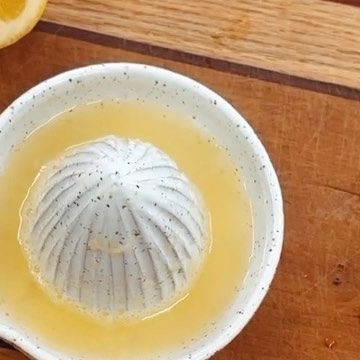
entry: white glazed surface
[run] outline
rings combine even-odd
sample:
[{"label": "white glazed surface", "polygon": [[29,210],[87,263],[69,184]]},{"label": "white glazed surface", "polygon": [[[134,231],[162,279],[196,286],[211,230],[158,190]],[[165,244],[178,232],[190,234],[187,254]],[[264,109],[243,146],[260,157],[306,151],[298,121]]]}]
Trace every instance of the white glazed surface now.
[{"label": "white glazed surface", "polygon": [[58,158],[44,165],[31,188],[21,210],[20,241],[25,250],[28,262],[39,282],[60,297],[70,300],[83,311],[96,315],[106,314],[108,318],[127,317],[144,317],[165,309],[180,299],[188,290],[204,259],[207,248],[207,220],[199,193],[170,157],[153,145],[139,140],[122,139],[114,136],[108,136],[70,148]]},{"label": "white glazed surface", "polygon": [[[10,151],[19,144],[34,130],[59,113],[81,104],[110,99],[149,101],[174,109],[186,114],[224,149],[241,172],[251,204],[253,215],[253,232],[254,236],[253,255],[250,261],[248,274],[245,280],[239,284],[236,295],[232,303],[222,316],[212,327],[207,329],[187,347],[161,355],[161,359],[182,360],[188,359],[203,360],[208,358],[227,344],[242,330],[259,306],[269,287],[277,266],[281,252],[283,237],[283,208],[281,192],[277,177],[266,151],[252,129],[239,113],[221,97],[206,87],[189,78],[163,69],[145,65],[125,63],[115,63],[90,66],[69,71],[43,82],[22,95],[0,115],[0,172],[4,166]],[[71,355],[57,352],[36,340],[36,334],[29,333],[0,313],[0,337],[10,342],[16,342],[16,346],[31,356],[39,360],[74,359]]]}]

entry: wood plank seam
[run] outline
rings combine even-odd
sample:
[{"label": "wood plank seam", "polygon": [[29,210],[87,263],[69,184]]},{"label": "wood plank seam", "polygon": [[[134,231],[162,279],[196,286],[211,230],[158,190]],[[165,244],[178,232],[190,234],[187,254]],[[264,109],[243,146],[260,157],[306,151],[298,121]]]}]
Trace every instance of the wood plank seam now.
[{"label": "wood plank seam", "polygon": [[360,0],[324,0],[326,1],[338,3],[346,5],[357,6],[359,7],[360,5]]},{"label": "wood plank seam", "polygon": [[183,51],[171,49],[153,45],[95,32],[62,25],[46,21],[41,21],[34,29],[38,31],[81,40],[110,47],[122,49],[131,51],[146,55],[149,54],[156,57],[204,67],[238,75],[247,76],[270,82],[291,86],[354,100],[360,100],[360,89],[352,88],[345,86],[328,83],[282,73],[266,69],[258,68],[253,66],[230,62],[228,61],[190,53]]}]

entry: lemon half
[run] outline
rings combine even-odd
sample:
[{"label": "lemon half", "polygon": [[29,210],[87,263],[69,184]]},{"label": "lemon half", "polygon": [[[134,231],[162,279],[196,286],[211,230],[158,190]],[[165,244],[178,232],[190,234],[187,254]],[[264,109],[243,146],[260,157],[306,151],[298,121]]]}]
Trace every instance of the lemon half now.
[{"label": "lemon half", "polygon": [[48,0],[0,0],[0,48],[2,48],[12,44],[31,31],[42,15]]}]

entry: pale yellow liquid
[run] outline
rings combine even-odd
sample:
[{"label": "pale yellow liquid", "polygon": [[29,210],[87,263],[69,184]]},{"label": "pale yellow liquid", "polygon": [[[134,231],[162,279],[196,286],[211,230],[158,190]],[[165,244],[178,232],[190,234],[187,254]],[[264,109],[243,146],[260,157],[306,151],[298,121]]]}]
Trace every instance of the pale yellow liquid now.
[{"label": "pale yellow liquid", "polygon": [[[42,342],[59,351],[86,358],[115,359],[146,359],[175,348],[182,347],[203,332],[209,324],[217,319],[231,302],[246,273],[252,247],[251,214],[249,203],[243,185],[227,155],[211,141],[186,117],[153,104],[141,104],[133,102],[117,104],[111,102],[83,106],[60,115],[33,133],[12,155],[0,181],[0,310],[7,312],[12,321],[24,327]],[[152,143],[170,155],[201,192],[211,217],[212,233],[212,248],[197,280],[190,290],[188,296],[167,311],[150,318],[133,323],[105,323],[82,314],[71,306],[54,300],[39,286],[30,273],[17,237],[19,222],[19,210],[29,188],[42,165],[61,154],[67,147],[111,134],[140,139]]]}]

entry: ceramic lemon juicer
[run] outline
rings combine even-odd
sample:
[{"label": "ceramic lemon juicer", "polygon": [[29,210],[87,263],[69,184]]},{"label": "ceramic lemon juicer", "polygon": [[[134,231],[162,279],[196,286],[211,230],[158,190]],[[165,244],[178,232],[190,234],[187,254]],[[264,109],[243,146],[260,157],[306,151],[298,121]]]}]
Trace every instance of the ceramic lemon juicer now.
[{"label": "ceramic lemon juicer", "polygon": [[63,73],[39,84],[14,101],[0,116],[0,201],[0,212],[3,218],[0,230],[0,336],[34,358],[44,360],[122,359],[205,360],[232,340],[252,317],[267,292],[280,257],[283,233],[282,197],[278,181],[269,157],[255,133],[239,113],[219,95],[194,80],[164,69],[140,64],[114,63],[88,66]]}]

